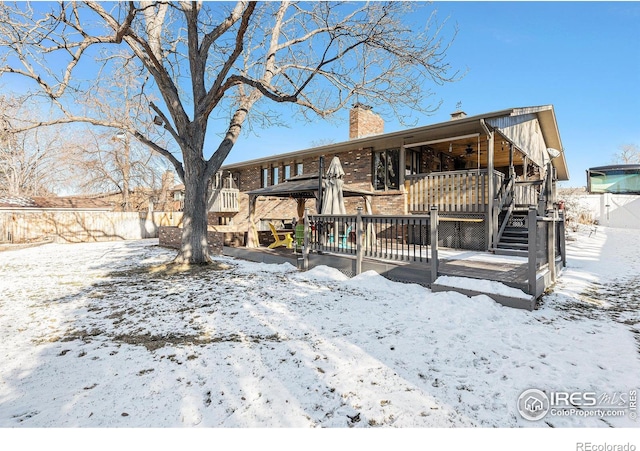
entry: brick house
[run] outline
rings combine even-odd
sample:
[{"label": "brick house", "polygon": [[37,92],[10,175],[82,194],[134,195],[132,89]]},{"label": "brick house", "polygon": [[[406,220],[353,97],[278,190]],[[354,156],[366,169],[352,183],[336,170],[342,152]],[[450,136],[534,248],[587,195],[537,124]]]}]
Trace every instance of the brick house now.
[{"label": "brick house", "polygon": [[[224,230],[246,231],[250,228],[249,217],[250,193],[275,185],[286,184],[288,179],[301,175],[318,175],[321,158],[328,163],[335,155],[339,158],[345,173],[345,186],[370,193],[369,199],[373,214],[384,215],[424,214],[434,205],[440,214],[459,219],[463,227],[470,227],[474,242],[470,249],[491,250],[509,247],[502,234],[533,204],[543,214],[554,206],[556,199],[556,181],[568,180],[568,170],[552,105],[508,109],[469,117],[460,111],[453,113],[449,121],[384,134],[384,122],[369,107],[357,104],[350,112],[348,141],[222,166],[212,195],[211,210],[214,224],[225,226]],[[267,222],[278,221],[284,223],[298,215],[296,199],[271,196],[256,196],[253,227],[263,231]],[[346,198],[346,211],[353,214],[364,202],[362,198]],[[224,195],[234,197],[232,202],[220,202]],[[315,212],[315,205],[308,201],[306,206]]]}]

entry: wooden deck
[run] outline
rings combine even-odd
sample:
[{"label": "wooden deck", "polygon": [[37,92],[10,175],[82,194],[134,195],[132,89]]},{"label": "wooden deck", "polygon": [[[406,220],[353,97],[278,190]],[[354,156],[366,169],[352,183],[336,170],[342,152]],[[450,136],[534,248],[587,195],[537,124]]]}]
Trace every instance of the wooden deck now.
[{"label": "wooden deck", "polygon": [[441,260],[439,266],[439,274],[443,275],[463,277],[485,280],[491,280],[500,282],[506,285],[521,289],[526,289],[527,285],[527,263],[494,263],[482,261],[462,260]]},{"label": "wooden deck", "polygon": [[[507,286],[525,291],[527,287],[527,264],[523,258],[494,256],[493,254],[476,252],[466,252],[442,258],[439,262],[438,275],[468,278],[500,282]],[[362,271],[372,270],[391,280],[406,283],[415,283],[431,288],[431,265],[427,263],[411,263],[365,258],[363,262]],[[225,247],[223,254],[256,262],[279,264],[287,262],[300,268],[302,264],[301,256],[286,248],[267,249],[262,247],[253,249]],[[355,257],[345,255],[312,253],[309,259],[309,268],[324,265],[334,267],[350,277],[355,276]],[[504,305],[531,310],[535,307],[535,299],[521,300],[470,290],[447,289],[450,291],[457,291],[470,296],[485,294]],[[434,287],[434,291],[442,291],[448,288]]]}]

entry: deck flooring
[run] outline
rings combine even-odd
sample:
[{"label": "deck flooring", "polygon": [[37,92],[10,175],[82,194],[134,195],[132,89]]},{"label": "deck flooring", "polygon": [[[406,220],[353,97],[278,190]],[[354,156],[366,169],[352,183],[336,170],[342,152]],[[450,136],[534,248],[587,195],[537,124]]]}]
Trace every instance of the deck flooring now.
[{"label": "deck flooring", "polygon": [[521,285],[525,285],[528,279],[526,263],[508,263],[504,262],[498,263],[468,260],[441,260],[437,271],[442,275],[464,277],[486,280],[491,280],[501,282],[510,285],[516,284]]},{"label": "deck flooring", "polygon": [[[526,288],[527,282],[527,263],[516,258],[491,258],[494,254],[475,252],[469,252],[450,258],[446,257],[440,260],[438,268],[439,275],[473,278],[477,279],[497,281],[513,287]],[[281,263],[288,262],[296,267],[299,256],[290,249],[282,248],[270,249],[263,247],[251,249],[243,248],[225,248],[225,254],[258,262],[271,263]],[[395,280],[402,280],[402,274],[406,272],[408,282],[426,284],[422,281],[430,280],[430,264],[426,262],[418,263],[393,262],[366,258],[369,264],[364,266],[370,267],[373,263],[395,267],[386,271]],[[334,255],[349,262],[354,256]],[[337,265],[338,269],[342,269]]]}]

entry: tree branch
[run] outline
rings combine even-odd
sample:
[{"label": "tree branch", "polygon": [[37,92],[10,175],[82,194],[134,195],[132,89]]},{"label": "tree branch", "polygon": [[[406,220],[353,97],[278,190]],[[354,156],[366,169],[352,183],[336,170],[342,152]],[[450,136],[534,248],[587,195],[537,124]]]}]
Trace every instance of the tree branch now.
[{"label": "tree branch", "polygon": [[[249,22],[251,17],[254,12],[256,6],[256,2],[250,2],[242,14],[242,20],[235,39],[235,46],[233,52],[227,59],[206,96],[202,102],[202,111],[198,111],[203,118],[207,118],[223,96],[226,89],[223,90],[224,82],[233,66],[242,52],[244,47],[244,38],[249,26]],[[232,86],[236,83],[232,82],[225,86]]]}]

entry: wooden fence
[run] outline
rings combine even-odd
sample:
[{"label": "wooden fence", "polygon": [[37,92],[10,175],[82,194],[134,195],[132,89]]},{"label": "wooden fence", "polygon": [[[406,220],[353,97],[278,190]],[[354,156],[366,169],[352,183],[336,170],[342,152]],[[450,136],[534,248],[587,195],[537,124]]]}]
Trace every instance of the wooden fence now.
[{"label": "wooden fence", "polygon": [[181,212],[109,212],[87,211],[28,211],[12,210],[10,211],[0,211],[0,242],[21,243],[38,241],[50,239],[56,242],[69,243],[96,241],[107,241],[131,239],[157,238],[159,226],[177,226],[183,216]]}]

